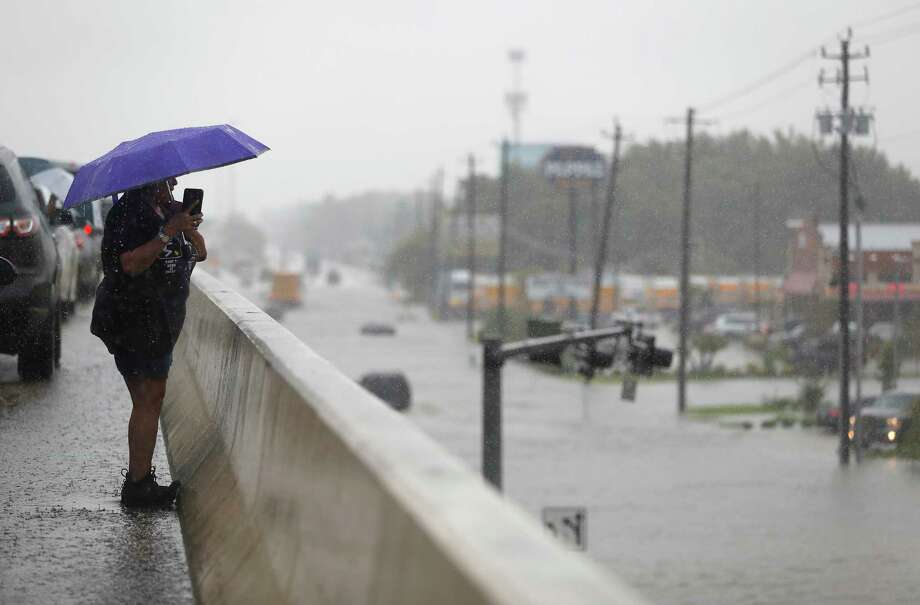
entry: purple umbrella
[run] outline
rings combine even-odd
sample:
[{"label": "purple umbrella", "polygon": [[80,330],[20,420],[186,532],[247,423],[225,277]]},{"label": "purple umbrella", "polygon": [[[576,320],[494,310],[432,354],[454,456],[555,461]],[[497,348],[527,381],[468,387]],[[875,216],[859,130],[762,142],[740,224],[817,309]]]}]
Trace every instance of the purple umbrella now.
[{"label": "purple umbrella", "polygon": [[229,125],[217,125],[155,132],[131,141],[123,142],[111,151],[80,168],[68,192],[64,206],[67,209],[88,201],[94,200],[170,178],[231,164],[254,158],[270,148]]}]

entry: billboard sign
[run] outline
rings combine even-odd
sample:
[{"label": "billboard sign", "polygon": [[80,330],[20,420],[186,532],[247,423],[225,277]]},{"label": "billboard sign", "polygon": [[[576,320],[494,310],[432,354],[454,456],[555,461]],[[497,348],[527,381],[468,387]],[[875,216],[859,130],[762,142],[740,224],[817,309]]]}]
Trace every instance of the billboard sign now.
[{"label": "billboard sign", "polygon": [[606,159],[592,147],[582,146],[555,146],[548,151],[541,161],[541,171],[544,177],[557,184],[572,185],[580,183],[586,184],[603,180],[606,173]]}]

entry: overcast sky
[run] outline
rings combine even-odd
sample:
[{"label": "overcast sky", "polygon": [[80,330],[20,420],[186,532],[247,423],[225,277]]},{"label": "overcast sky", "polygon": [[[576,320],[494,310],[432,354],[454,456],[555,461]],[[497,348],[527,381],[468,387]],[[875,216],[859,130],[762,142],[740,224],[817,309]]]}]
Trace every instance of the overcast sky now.
[{"label": "overcast sky", "polygon": [[[836,33],[853,24],[856,48],[873,43],[868,65],[871,82],[853,85],[852,102],[876,107],[878,136],[859,143],[878,146],[920,176],[920,128],[916,119],[920,88],[911,59],[920,54],[920,3],[901,0],[677,0],[455,1],[415,0],[308,2],[88,0],[84,2],[4,0],[0,44],[5,58],[0,99],[0,143],[20,154],[86,161],[151,130],[230,122],[273,148],[257,160],[183,180],[182,185],[208,187],[208,209],[225,208],[234,186],[240,206],[284,205],[333,193],[343,195],[373,188],[411,188],[425,185],[436,168],[444,167],[449,188],[471,150],[492,173],[496,163],[495,143],[511,129],[503,98],[512,77],[506,51],[513,46],[527,49],[523,85],[531,98],[523,119],[523,141],[606,144],[600,133],[616,114],[635,138],[683,136],[680,127],[664,125],[665,116],[683,114],[688,104],[703,107],[787,65],[824,42],[834,51]],[[818,58],[807,58],[752,93],[713,108],[707,116],[721,120],[712,133],[744,127],[760,132],[792,127],[810,136],[815,107],[840,102],[836,87],[817,88],[817,70],[836,66]]]}]

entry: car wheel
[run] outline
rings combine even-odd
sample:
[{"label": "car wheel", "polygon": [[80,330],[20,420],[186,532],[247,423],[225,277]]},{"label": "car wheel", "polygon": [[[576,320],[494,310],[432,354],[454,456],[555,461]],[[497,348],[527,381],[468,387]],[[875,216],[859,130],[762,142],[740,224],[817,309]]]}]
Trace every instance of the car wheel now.
[{"label": "car wheel", "polygon": [[19,352],[18,361],[18,372],[21,378],[26,381],[47,380],[53,376],[55,363],[56,347],[56,331],[55,327],[58,323],[55,318],[56,312],[52,314],[37,331],[33,340],[25,344]]}]

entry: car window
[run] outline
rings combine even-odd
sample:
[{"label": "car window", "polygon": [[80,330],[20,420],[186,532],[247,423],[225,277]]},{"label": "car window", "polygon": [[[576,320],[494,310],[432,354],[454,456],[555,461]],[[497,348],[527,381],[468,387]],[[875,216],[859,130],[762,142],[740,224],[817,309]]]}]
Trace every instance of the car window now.
[{"label": "car window", "polygon": [[16,188],[10,175],[6,168],[0,164],[0,210],[4,210],[12,208],[17,202]]},{"label": "car window", "polygon": [[873,406],[884,408],[900,410],[909,410],[912,406],[913,402],[917,399],[917,395],[905,394],[894,394],[890,395],[885,395],[876,400]]}]

